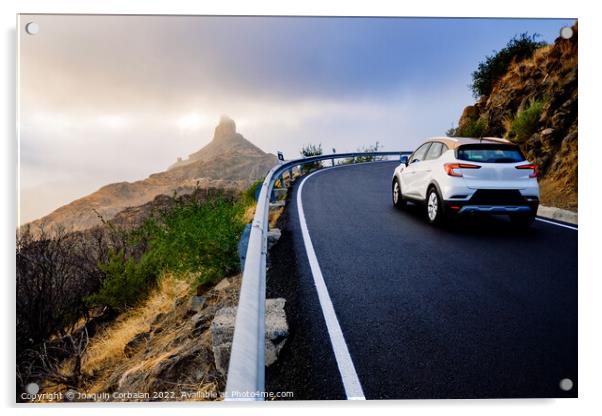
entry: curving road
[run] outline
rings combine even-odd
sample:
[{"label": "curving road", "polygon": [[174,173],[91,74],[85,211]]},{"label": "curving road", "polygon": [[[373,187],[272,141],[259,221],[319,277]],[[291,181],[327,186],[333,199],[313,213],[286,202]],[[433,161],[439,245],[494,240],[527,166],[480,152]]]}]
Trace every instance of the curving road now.
[{"label": "curving road", "polygon": [[[267,284],[269,297],[285,296],[291,334],[278,362],[266,371],[266,385],[270,391],[293,391],[296,399],[352,399],[354,374],[366,399],[557,397],[577,397],[577,230],[539,221],[526,231],[515,230],[504,218],[472,219],[458,222],[444,229],[428,226],[419,207],[413,206],[402,212],[395,210],[390,201],[390,181],[395,162],[382,162],[323,170],[295,184],[285,216],[281,219],[282,238],[271,252]],[[304,219],[340,335],[324,311],[324,293],[318,294],[315,265],[311,266],[302,227]],[[568,393],[559,387],[560,379],[573,379],[574,386]],[[297,201],[300,183],[303,216],[300,221]]]}]

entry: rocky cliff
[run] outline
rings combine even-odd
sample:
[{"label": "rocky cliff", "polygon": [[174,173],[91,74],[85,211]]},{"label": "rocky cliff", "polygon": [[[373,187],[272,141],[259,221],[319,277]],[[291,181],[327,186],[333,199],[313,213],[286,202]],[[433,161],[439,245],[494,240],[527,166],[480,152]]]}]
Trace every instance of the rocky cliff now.
[{"label": "rocky cliff", "polygon": [[[458,124],[459,131],[471,124],[481,122],[483,127],[482,136],[506,137],[520,145],[527,158],[538,165],[540,171],[541,203],[571,210],[577,210],[577,158],[578,138],[577,109],[578,89],[577,74],[578,28],[576,23],[573,27],[573,36],[569,39],[557,38],[554,43],[537,49],[530,58],[511,64],[506,74],[498,80],[490,94],[482,97],[473,105],[465,108]],[[529,133],[521,135],[515,133],[516,120],[530,108],[535,108],[533,103],[537,104],[537,111],[531,111],[535,116],[532,129],[525,129]]]},{"label": "rocky cliff", "polygon": [[178,161],[167,170],[162,172],[153,174],[142,181],[113,183],[105,186],[93,193],[59,208],[45,217],[29,223],[34,231],[42,225],[49,231],[63,226],[67,231],[76,231],[91,228],[101,223],[100,216],[108,221],[121,211],[145,204],[159,195],[188,194],[198,187],[202,189],[216,188],[228,190],[242,190],[261,177],[276,163],[276,157],[272,154],[266,153],[237,133],[234,121],[226,117],[222,117],[211,142],[200,150],[190,155],[188,159]]}]

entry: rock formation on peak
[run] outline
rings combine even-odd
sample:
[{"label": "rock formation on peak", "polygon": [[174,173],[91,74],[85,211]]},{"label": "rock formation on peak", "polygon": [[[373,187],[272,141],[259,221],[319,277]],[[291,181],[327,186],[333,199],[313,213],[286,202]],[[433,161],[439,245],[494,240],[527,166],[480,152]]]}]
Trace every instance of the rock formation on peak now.
[{"label": "rock formation on peak", "polygon": [[215,127],[214,136],[213,140],[218,140],[224,137],[228,137],[236,134],[236,124],[232,119],[225,115],[221,116],[219,124]]},{"label": "rock formation on peak", "polygon": [[214,131],[214,135],[211,142],[198,151],[191,154],[185,159],[178,159],[174,164],[169,167],[170,171],[201,161],[207,162],[227,155],[240,156],[246,156],[251,158],[264,157],[266,153],[249,141],[236,131],[236,125],[234,121],[226,116],[222,116],[219,123]]}]

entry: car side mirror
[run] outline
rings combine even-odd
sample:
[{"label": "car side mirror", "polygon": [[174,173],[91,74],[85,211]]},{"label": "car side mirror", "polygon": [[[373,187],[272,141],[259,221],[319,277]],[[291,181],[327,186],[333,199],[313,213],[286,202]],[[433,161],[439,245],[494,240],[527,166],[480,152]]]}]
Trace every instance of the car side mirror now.
[{"label": "car side mirror", "polygon": [[400,158],[400,163],[405,164],[405,166],[408,166],[408,162],[409,160],[407,155],[402,155]]}]

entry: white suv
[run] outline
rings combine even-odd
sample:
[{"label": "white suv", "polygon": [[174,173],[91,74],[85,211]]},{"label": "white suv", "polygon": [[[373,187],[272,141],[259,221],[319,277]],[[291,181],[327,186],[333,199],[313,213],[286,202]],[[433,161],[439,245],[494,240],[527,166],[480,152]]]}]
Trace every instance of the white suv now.
[{"label": "white suv", "polygon": [[537,166],[527,161],[518,147],[505,139],[487,138],[481,139],[440,137],[430,139],[419,147],[395,169],[392,181],[392,196],[395,207],[403,209],[408,201],[425,204],[429,223],[441,223],[454,214],[483,214],[509,215],[513,222],[521,226],[528,226],[534,221],[539,203],[539,188],[537,180]]}]

